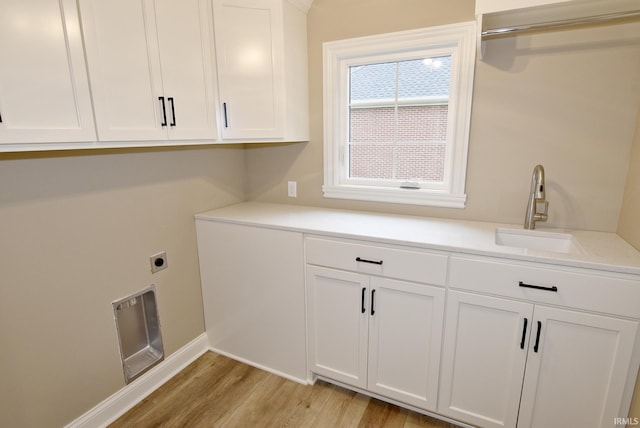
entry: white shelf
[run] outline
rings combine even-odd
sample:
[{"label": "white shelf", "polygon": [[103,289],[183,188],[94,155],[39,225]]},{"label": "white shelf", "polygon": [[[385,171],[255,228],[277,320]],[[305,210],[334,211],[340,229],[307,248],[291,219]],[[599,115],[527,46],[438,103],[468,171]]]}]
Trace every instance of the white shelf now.
[{"label": "white shelf", "polygon": [[634,17],[640,19],[640,2],[635,0],[525,0],[516,2],[500,0],[476,0],[476,17],[478,24],[478,57],[482,59],[482,39],[485,38],[513,34],[525,31],[550,29],[572,25],[584,25],[590,23],[613,22],[624,17]]}]

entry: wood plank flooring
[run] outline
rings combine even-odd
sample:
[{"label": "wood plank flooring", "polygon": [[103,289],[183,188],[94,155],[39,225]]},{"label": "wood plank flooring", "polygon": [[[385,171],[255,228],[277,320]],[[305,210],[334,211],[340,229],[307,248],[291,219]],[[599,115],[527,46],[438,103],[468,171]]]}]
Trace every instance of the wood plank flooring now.
[{"label": "wood plank flooring", "polygon": [[252,367],[212,352],[207,352],[202,356],[112,424],[111,428],[152,427],[293,427],[339,427],[456,428],[455,426],[321,381],[312,386],[305,386]]}]

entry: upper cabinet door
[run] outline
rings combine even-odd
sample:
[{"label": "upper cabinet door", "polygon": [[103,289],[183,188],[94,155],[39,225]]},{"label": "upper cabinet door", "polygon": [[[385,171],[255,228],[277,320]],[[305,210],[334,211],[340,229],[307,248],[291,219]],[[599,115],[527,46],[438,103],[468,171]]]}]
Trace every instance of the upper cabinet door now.
[{"label": "upper cabinet door", "polygon": [[210,1],[204,0],[155,0],[155,13],[164,93],[166,104],[169,135],[170,140],[185,139],[216,139],[217,133],[215,115],[214,72],[212,15]]},{"label": "upper cabinet door", "polygon": [[214,17],[216,52],[220,99],[222,103],[222,137],[226,139],[277,138],[282,137],[284,132],[283,113],[284,113],[282,56],[284,51],[282,9],[282,0],[214,0]]},{"label": "upper cabinet door", "polygon": [[101,141],[150,140],[167,140],[167,127],[163,127],[162,84],[155,26],[153,19],[153,0],[80,0],[87,59],[97,124],[98,136]]},{"label": "upper cabinet door", "polygon": [[80,0],[86,44],[89,72],[97,120],[98,136],[101,141],[118,141],[188,139],[215,139],[216,135],[213,80],[211,12],[205,0]]},{"label": "upper cabinet door", "polygon": [[0,50],[2,57],[0,64],[0,143],[27,143],[95,141],[95,132],[76,3],[72,0],[1,0],[0,5]]}]

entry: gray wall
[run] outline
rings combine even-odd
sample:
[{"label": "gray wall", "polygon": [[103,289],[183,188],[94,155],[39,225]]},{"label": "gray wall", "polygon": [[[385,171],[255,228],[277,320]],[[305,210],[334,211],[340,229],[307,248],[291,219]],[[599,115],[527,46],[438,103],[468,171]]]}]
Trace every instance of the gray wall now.
[{"label": "gray wall", "polygon": [[[194,220],[193,213],[244,200],[244,153],[240,147],[230,148],[90,151],[41,154],[0,154],[0,425],[8,427],[51,427],[65,425],[124,386],[111,302],[153,284],[157,286],[158,303],[166,354],[171,354],[204,331]],[[148,257],[161,250],[167,250],[169,268],[154,275],[150,273]]]},{"label": "gray wall", "polygon": [[[308,16],[311,130],[311,142],[278,147],[252,146],[247,148],[248,194],[250,199],[264,201],[521,224],[523,220],[532,169],[538,163],[544,164],[547,175],[547,196],[550,201],[549,222],[540,226],[616,232],[640,98],[640,23],[563,31],[493,40],[485,43],[485,60],[477,62],[466,186],[468,201],[466,209],[448,209],[347,201],[323,198],[321,190],[323,179],[322,76],[322,42],[339,39],[474,19],[474,1],[379,0],[371,2],[352,0],[315,0]],[[287,198],[287,180],[298,181],[298,199]]]}]

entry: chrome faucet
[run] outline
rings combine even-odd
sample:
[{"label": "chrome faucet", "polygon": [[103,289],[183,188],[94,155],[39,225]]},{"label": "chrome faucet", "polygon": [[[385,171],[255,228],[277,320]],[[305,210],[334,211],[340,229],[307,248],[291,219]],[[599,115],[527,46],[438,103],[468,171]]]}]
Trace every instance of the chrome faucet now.
[{"label": "chrome faucet", "polygon": [[545,200],[545,180],[544,169],[542,165],[536,165],[534,168],[531,181],[530,193],[525,217],[524,226],[525,229],[535,229],[535,225],[537,221],[546,221],[548,216],[548,208],[549,202]]}]

